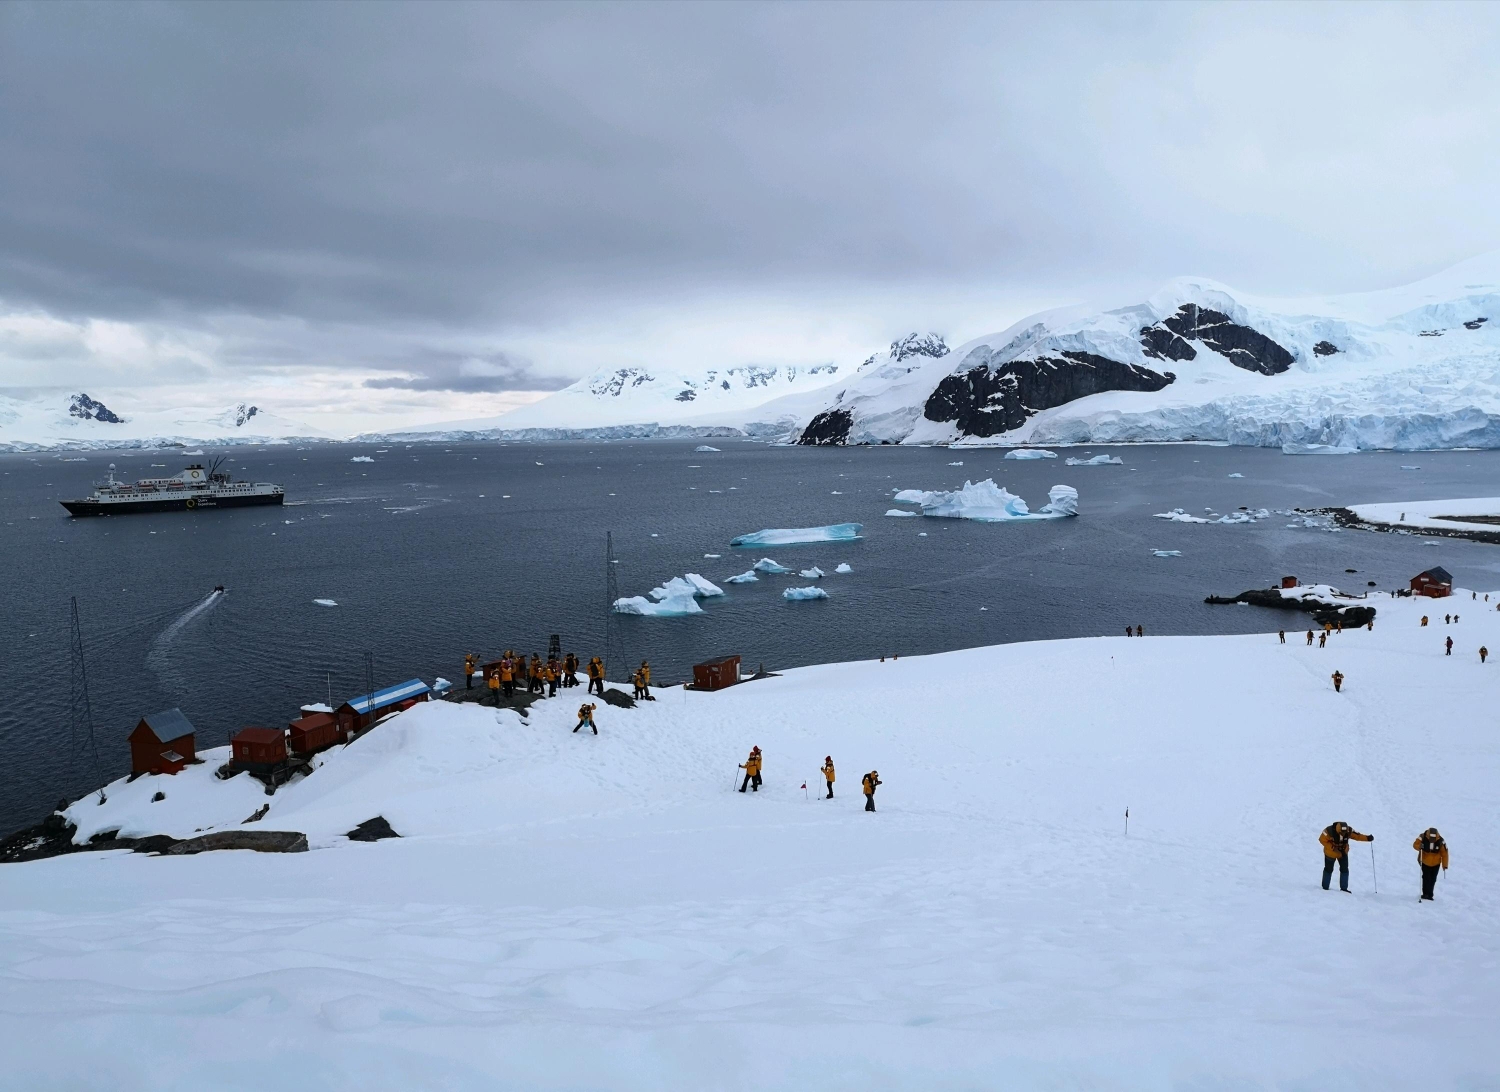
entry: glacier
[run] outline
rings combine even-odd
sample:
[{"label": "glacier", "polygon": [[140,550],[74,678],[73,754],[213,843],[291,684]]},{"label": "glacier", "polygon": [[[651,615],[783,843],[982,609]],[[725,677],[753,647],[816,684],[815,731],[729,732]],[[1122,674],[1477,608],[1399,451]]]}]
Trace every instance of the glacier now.
[{"label": "glacier", "polygon": [[1036,513],[1032,513],[1024,500],[998,485],[991,478],[980,482],[966,481],[962,489],[951,491],[930,491],[904,490],[896,494],[896,500],[919,505],[923,516],[942,518],[960,518],[986,522],[1024,521],[1063,518],[1077,515],[1078,494],[1075,488],[1064,485],[1053,486],[1049,493],[1049,502]]},{"label": "glacier", "polygon": [[842,523],[815,527],[782,529],[768,529],[734,537],[729,544],[733,547],[746,548],[750,547],[852,541],[860,538],[861,523]]}]

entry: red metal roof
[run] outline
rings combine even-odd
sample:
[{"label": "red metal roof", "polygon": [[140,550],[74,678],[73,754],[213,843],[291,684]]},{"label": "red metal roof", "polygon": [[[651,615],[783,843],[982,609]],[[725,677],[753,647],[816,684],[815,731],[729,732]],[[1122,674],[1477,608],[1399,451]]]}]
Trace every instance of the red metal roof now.
[{"label": "red metal roof", "polygon": [[264,744],[273,744],[281,742],[284,737],[282,730],[263,727],[246,727],[234,735],[231,742],[244,742]]}]

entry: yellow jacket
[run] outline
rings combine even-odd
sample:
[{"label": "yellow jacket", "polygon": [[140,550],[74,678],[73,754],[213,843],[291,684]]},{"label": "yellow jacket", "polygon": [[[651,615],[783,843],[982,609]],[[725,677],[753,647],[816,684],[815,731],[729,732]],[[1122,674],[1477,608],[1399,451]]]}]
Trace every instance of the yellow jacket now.
[{"label": "yellow jacket", "polygon": [[[1373,841],[1372,836],[1359,833],[1346,824],[1332,824],[1320,833],[1319,840],[1323,847],[1326,857],[1336,859],[1347,855],[1348,840]],[[1342,827],[1342,837],[1333,829],[1337,827]]]},{"label": "yellow jacket", "polygon": [[1431,852],[1425,851],[1423,847],[1424,837],[1420,835],[1413,843],[1413,848],[1419,853],[1419,860],[1422,865],[1432,867],[1440,864],[1446,870],[1449,864],[1448,848],[1440,836],[1436,839],[1437,849]]},{"label": "yellow jacket", "polygon": [[640,670],[644,685],[649,685],[651,677],[651,671],[649,665],[643,663]]},{"label": "yellow jacket", "polygon": [[759,752],[752,752],[745,763],[741,768],[745,769],[748,775],[753,776],[757,775],[761,772],[762,764],[762,758]]},{"label": "yellow jacket", "polygon": [[821,768],[827,782],[831,783],[835,782],[835,769],[834,764],[830,761]]},{"label": "yellow jacket", "polygon": [[492,673],[487,681],[488,688],[494,690],[498,690],[501,684],[501,680],[498,673]]},{"label": "yellow jacket", "polygon": [[871,774],[866,774],[862,779],[863,794],[869,796],[873,796],[877,787],[881,783],[878,778]]},{"label": "yellow jacket", "polygon": [[587,668],[588,676],[592,679],[602,679],[604,674],[604,665],[597,657],[590,661]]}]

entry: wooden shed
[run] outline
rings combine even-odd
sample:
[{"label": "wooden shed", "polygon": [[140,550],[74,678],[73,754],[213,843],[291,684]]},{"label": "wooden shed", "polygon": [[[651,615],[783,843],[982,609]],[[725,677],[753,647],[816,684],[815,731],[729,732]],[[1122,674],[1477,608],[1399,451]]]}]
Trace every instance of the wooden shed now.
[{"label": "wooden shed", "polygon": [[1434,567],[1416,575],[1410,581],[1411,594],[1437,598],[1446,597],[1452,595],[1452,575],[1443,567]]},{"label": "wooden shed", "polygon": [[739,682],[739,673],[740,657],[735,655],[716,660],[696,664],[693,668],[693,689],[711,691],[724,689]]},{"label": "wooden shed", "polygon": [[319,752],[345,740],[333,712],[312,712],[288,724],[288,741],[290,752],[299,755],[309,755]]},{"label": "wooden shed", "polygon": [[264,727],[246,727],[231,737],[232,760],[235,765],[244,768],[270,768],[286,761],[287,757],[286,735],[283,730]]},{"label": "wooden shed", "polygon": [[183,769],[188,763],[196,761],[194,728],[182,712],[175,708],[141,718],[129,737],[133,774],[155,773],[174,774]]},{"label": "wooden shed", "polygon": [[1281,578],[1280,587],[1283,589],[1291,589],[1299,586],[1298,578],[1296,576],[1286,575]]}]

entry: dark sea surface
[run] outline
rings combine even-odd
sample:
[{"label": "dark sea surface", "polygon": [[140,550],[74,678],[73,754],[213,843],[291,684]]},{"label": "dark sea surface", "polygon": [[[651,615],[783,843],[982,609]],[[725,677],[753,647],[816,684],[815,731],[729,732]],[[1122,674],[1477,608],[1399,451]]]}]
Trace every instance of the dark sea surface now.
[{"label": "dark sea surface", "polygon": [[[199,748],[220,745],[240,726],[285,724],[304,702],[345,699],[365,690],[365,653],[372,654],[376,685],[441,675],[461,685],[465,650],[490,658],[506,647],[545,654],[550,633],[585,659],[605,649],[605,531],[613,531],[620,595],[641,595],[668,578],[695,571],[725,588],[698,616],[666,619],[620,617],[627,664],[609,664],[612,680],[646,657],[660,683],[683,681],[694,662],[733,653],[768,669],[1015,641],[1118,634],[1130,623],[1153,635],[1272,631],[1299,616],[1202,603],[1205,595],[1269,586],[1284,573],[1361,592],[1369,580],[1385,590],[1440,562],[1466,587],[1500,589],[1500,547],[1457,540],[1296,527],[1278,516],[1250,525],[1181,525],[1152,517],[1174,507],[1221,512],[1500,494],[1500,452],[1290,457],[1271,450],[1184,445],[1088,448],[1061,454],[1119,453],[1126,466],[1066,467],[1062,460],[1008,462],[1000,450],[774,448],[722,439],[719,453],[694,452],[695,442],[268,447],[229,450],[234,476],[284,484],[287,507],[71,519],[57,501],[86,494],[112,461],[126,479],[176,473],[191,459],[173,451],[54,454],[0,454],[4,597],[0,625],[0,833],[37,821],[56,803],[128,771],[127,735],[140,715],[178,705],[196,725]],[[1080,518],[1015,524],[885,517],[895,488],[947,489],[990,476],[1039,508],[1056,482],[1080,490]],[[80,607],[98,762],[70,723],[69,597]],[[736,551],[727,544],[741,532],[861,521],[862,541]],[[799,577],[766,577],[749,586],[722,583],[763,556],[824,570],[828,601],[786,603],[780,593]],[[991,686],[1057,687],[1061,696],[1080,680],[991,679]],[[914,663],[913,686],[943,685]],[[1182,557],[1155,558],[1152,548],[1182,550]]]}]

